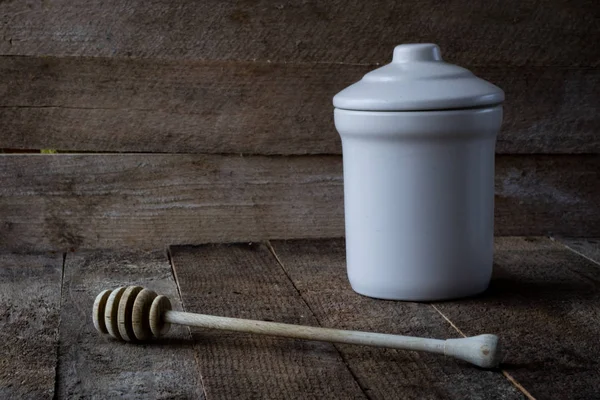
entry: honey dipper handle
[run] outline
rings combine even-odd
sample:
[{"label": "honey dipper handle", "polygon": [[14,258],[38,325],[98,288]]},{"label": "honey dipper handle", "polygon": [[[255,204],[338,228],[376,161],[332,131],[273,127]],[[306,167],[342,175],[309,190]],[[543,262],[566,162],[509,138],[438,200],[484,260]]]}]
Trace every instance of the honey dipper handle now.
[{"label": "honey dipper handle", "polygon": [[214,329],[253,333],[274,336],[280,336],[301,339],[363,345],[421,351],[426,351],[444,354],[444,340],[431,339],[387,334],[344,330],[262,321],[242,319],[174,311],[167,311],[164,315],[165,321],[169,323]]},{"label": "honey dipper handle", "polygon": [[174,311],[166,311],[163,316],[165,322],[169,323],[213,329],[234,331],[301,339],[391,348],[443,354],[464,360],[484,368],[496,367],[499,362],[499,355],[496,350],[498,338],[494,335],[482,335],[473,337],[443,340],[369,332],[344,330],[262,321],[232,318]]}]

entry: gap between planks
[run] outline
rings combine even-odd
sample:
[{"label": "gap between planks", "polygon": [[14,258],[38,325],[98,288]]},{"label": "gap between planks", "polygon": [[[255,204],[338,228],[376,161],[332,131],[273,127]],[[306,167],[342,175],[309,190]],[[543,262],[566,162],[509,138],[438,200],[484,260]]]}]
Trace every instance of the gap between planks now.
[{"label": "gap between planks", "polygon": [[[504,369],[500,368],[501,373],[504,377],[530,400],[536,400],[536,398],[522,385]],[[451,321],[445,314],[443,314],[441,310],[435,306],[435,304],[430,303],[431,307],[445,320],[450,324],[453,329],[457,331],[460,335],[466,338],[467,337],[458,326]]]},{"label": "gap between planks", "polygon": [[61,310],[62,312],[64,282],[66,261],[68,253],[64,252],[63,257],[61,269],[61,273],[60,292],[58,312],[58,327],[56,333],[55,349],[56,357],[54,381],[54,389],[53,400],[58,400],[59,386],[59,375],[60,353],[60,331],[62,316]]},{"label": "gap between planks", "polygon": [[600,262],[575,249],[570,246],[567,244],[552,236],[548,236],[550,240],[557,243],[561,245],[572,252],[582,257],[596,265],[600,266]]},{"label": "gap between planks", "polygon": [[[178,296],[181,303],[182,308],[184,312],[188,312],[186,305],[181,294],[181,290],[179,278],[178,278],[175,266],[171,252],[171,248],[169,245],[166,252],[172,275],[175,282],[176,287]],[[205,387],[202,371],[197,351],[193,351],[194,359],[195,360],[202,391],[205,400],[209,400],[207,394]],[[187,325],[188,337],[193,341],[193,336],[191,331],[191,327]]]},{"label": "gap between planks", "polygon": [[[292,285],[294,289],[300,298],[317,322],[319,326],[323,327],[321,322],[312,308],[302,295],[300,291],[286,269],[284,264],[276,253],[276,252],[269,240],[268,239],[265,243],[270,252],[273,256],[285,275]],[[338,347],[336,343],[331,343],[340,357],[344,364],[346,368],[361,391],[368,400],[372,400],[372,397],[368,393],[360,382],[358,378],[350,367],[347,359]]]},{"label": "gap between planks", "polygon": [[[262,66],[273,66],[284,65],[305,66],[309,67],[315,65],[363,66],[375,69],[387,65],[392,62],[391,58],[378,61],[366,62],[332,61],[315,60],[311,61],[255,59],[253,58],[209,59],[175,59],[156,57],[130,56],[124,57],[116,57],[108,55],[104,56],[100,55],[94,56],[79,56],[23,54],[1,54],[0,59],[26,59],[37,60],[41,58],[52,60],[58,60],[68,58],[76,58],[80,60],[90,61],[94,61],[98,60],[102,61],[111,60],[137,62],[157,63],[176,62],[181,65],[186,64],[191,65],[201,63],[205,64],[244,63]],[[525,66],[529,68],[550,68],[572,70],[595,70],[597,67],[593,65],[574,65],[566,63],[557,64],[547,63],[530,63]],[[523,65],[513,65],[502,62],[493,63],[479,62],[471,62],[464,64],[471,68],[502,68],[522,71]],[[393,51],[394,46],[386,49]],[[65,107],[56,106],[56,108],[69,108]],[[13,106],[16,107],[29,107],[27,106]],[[10,106],[0,106],[1,108]]]}]

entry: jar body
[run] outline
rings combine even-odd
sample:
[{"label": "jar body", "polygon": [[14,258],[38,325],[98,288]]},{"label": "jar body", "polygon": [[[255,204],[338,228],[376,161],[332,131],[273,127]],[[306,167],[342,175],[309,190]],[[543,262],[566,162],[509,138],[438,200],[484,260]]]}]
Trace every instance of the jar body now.
[{"label": "jar body", "polygon": [[494,184],[494,158],[496,137],[502,121],[502,106],[493,106],[488,108],[443,111],[371,112],[335,109],[335,123],[342,140],[343,154],[347,273],[354,291],[367,296],[386,299],[416,301],[438,300],[470,296],[484,291],[489,285],[493,262]]}]

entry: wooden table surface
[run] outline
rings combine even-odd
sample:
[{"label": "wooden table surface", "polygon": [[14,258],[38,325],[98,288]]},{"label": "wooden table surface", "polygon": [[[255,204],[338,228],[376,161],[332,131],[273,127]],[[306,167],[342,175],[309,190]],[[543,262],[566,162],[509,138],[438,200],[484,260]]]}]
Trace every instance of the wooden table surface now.
[{"label": "wooden table surface", "polygon": [[[374,300],[354,293],[346,280],[343,239],[190,246],[174,246],[154,253],[98,251],[62,254],[0,254],[0,398],[75,398],[278,399],[289,398],[314,399],[488,399],[547,398],[600,399],[600,241],[515,237],[496,238],[495,267],[491,288],[479,297],[445,302],[415,303]],[[96,334],[90,316],[94,297],[100,290],[131,284],[146,286],[170,297],[176,309],[219,315],[329,327],[364,330],[440,338],[491,333],[499,335],[508,352],[500,369],[488,371],[442,356],[387,349],[325,343],[174,327],[167,337],[144,345],[124,344]]]}]

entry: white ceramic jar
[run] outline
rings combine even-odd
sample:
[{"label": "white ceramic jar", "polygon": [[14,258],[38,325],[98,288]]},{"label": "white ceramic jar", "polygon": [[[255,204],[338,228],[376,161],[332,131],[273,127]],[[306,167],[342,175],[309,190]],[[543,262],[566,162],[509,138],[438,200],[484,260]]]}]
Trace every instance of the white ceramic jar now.
[{"label": "white ceramic jar", "polygon": [[494,158],[496,137],[501,125],[504,94],[501,89],[475,76],[465,69],[442,61],[440,50],[435,44],[406,44],[395,47],[392,63],[367,74],[358,82],[337,94],[333,101],[336,127],[342,139],[343,153],[347,269],[352,289],[363,295],[386,299],[421,301],[457,298],[481,293],[489,286],[493,261],[494,177]]}]

